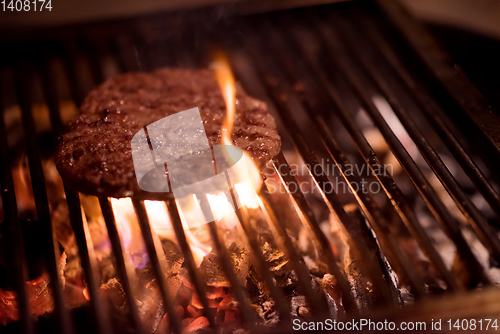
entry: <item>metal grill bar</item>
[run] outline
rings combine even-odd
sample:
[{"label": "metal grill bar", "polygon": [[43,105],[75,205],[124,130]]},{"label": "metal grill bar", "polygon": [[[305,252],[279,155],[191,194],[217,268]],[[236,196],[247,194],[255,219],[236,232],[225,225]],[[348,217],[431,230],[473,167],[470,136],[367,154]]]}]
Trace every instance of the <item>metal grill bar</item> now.
[{"label": "metal grill bar", "polygon": [[89,44],[88,40],[83,37],[77,36],[75,41],[75,39],[68,40],[66,45],[71,53],[75,54],[84,59],[88,62],[90,73],[94,83],[98,83],[102,82],[106,79],[101,67],[99,65],[98,61],[96,61],[96,50]]},{"label": "metal grill bar", "polygon": [[[3,110],[0,114],[0,156],[2,163],[0,163],[0,183],[2,191],[2,200],[4,215],[4,222],[0,225],[2,234],[4,239],[8,234],[10,242],[7,242],[6,246],[13,250],[12,255],[13,260],[10,264],[15,275],[15,285],[17,297],[19,313],[19,317],[22,322],[22,329],[24,334],[30,334],[34,332],[33,320],[30,314],[26,286],[27,276],[27,267],[23,241],[18,214],[17,203],[15,195],[13,179],[9,154],[9,147],[7,139],[7,133],[4,120],[4,109],[3,101],[0,101],[0,106]],[[0,87],[1,89],[4,83],[0,81]],[[1,94],[0,100],[3,100]],[[4,78],[0,76],[0,80]]]},{"label": "metal grill bar", "polygon": [[124,256],[124,252],[115,219],[109,199],[100,198],[99,201],[103,216],[104,217],[108,233],[120,278],[120,282],[127,296],[127,300],[131,315],[132,325],[137,333],[144,333],[144,329],[141,322],[139,315],[138,307],[133,293],[132,286],[134,286],[137,281],[130,269],[128,269],[128,265]]},{"label": "metal grill bar", "polygon": [[[420,280],[403,255],[393,239],[389,238],[388,224],[383,216],[374,203],[373,199],[369,196],[367,192],[360,190],[354,192],[373,229],[375,230],[384,250],[386,250],[388,258],[392,259],[392,263],[397,264],[411,284],[417,295],[423,295],[423,284]],[[268,90],[270,91],[279,112],[288,129],[294,134],[293,138],[306,162],[311,166],[316,166],[319,162],[311,160],[312,155],[307,153],[307,148],[298,128],[286,111],[290,105],[285,105],[280,97],[284,95],[290,98],[292,95],[288,89],[281,88],[268,85]],[[254,44],[246,49],[255,57],[257,67],[261,72],[261,76],[270,75],[269,73],[273,73],[272,75],[280,75],[271,69],[277,67],[269,62],[267,67],[254,50],[259,50],[265,45],[259,44]],[[350,162],[338,147],[335,147],[330,153],[338,165],[342,166],[341,171],[347,169],[346,165],[351,165]],[[343,175],[349,183],[354,183],[363,186],[363,184],[356,175],[348,175],[344,172]],[[280,76],[278,76],[278,82],[284,82]]]},{"label": "metal grill bar", "polygon": [[342,274],[337,264],[328,240],[320,228],[318,223],[315,218],[312,211],[306,201],[302,192],[298,191],[294,192],[290,192],[290,184],[299,185],[293,176],[292,172],[281,152],[277,158],[277,169],[286,186],[289,193],[297,205],[299,217],[306,228],[308,228],[318,249],[323,255],[324,260],[328,265],[331,272],[336,278],[341,290],[342,290],[345,303],[346,310],[350,312],[357,313],[357,308],[351,293],[351,287]]},{"label": "metal grill bar", "polygon": [[84,273],[91,305],[92,305],[92,315],[94,319],[97,333],[100,334],[110,333],[109,324],[104,317],[106,313],[99,294],[100,278],[97,262],[93,249],[93,245],[90,237],[86,223],[84,224],[80,202],[78,193],[72,191],[65,186],[66,197],[70,214],[70,220],[78,247],[81,263]]},{"label": "metal grill bar", "polygon": [[[324,242],[329,242],[324,234],[320,229],[316,220],[305,219],[303,215],[304,210],[308,210],[312,213],[308,205],[302,192],[290,192],[291,184],[295,184],[298,190],[298,183],[294,176],[283,155],[280,153],[277,158],[277,165],[280,176],[285,184],[289,193],[297,204],[299,209],[297,210],[304,225],[310,229],[315,229],[312,231],[314,239],[315,237],[321,245],[317,245],[318,249],[324,254],[326,259],[325,263],[329,265],[331,271],[338,280],[346,300],[346,309],[351,312],[358,312],[354,301],[352,298],[350,285],[345,279],[335,261],[331,248]],[[389,305],[392,298],[391,291],[386,281],[380,280],[384,275],[373,274],[374,280]],[[324,174],[317,175],[316,171],[312,171],[316,179],[320,178],[319,187],[323,186],[327,181]],[[344,212],[344,208],[341,209],[340,218]],[[337,198],[334,201],[340,203]],[[316,167],[319,163],[315,161]],[[308,164],[311,161],[305,160]],[[293,131],[297,134],[299,132]],[[315,160],[315,158],[310,160]]]},{"label": "metal grill bar", "polygon": [[[446,268],[440,256],[432,245],[432,242],[416,218],[415,213],[397,185],[374,153],[373,149],[352,119],[346,106],[342,101],[339,93],[328,81],[323,71],[318,67],[318,63],[311,58],[310,54],[296,43],[286,43],[296,41],[295,37],[288,34],[283,38],[277,38],[274,26],[269,26],[268,30],[272,39],[273,50],[277,56],[291,80],[298,86],[301,82],[306,82],[304,98],[309,105],[308,110],[318,125],[318,129],[326,145],[330,142],[336,142],[323,116],[328,117],[326,111],[333,108],[336,112],[366,162],[370,167],[374,175],[382,186],[392,204],[411,233],[416,239],[420,247],[426,254],[447,285],[450,291],[456,290],[458,286],[454,278]],[[306,67],[301,67],[301,63],[297,58],[298,54],[308,61]],[[314,100],[314,93],[322,95]],[[316,84],[315,80],[319,81],[320,85]],[[281,26],[287,23],[282,21]],[[315,81],[311,76],[313,72]],[[382,173],[376,171],[383,169]],[[312,101],[308,101],[311,97]]]},{"label": "metal grill bar", "polygon": [[[420,131],[390,87],[380,72],[377,72],[376,68],[371,65],[369,60],[362,51],[358,44],[353,43],[352,27],[345,27],[347,23],[336,14],[332,21],[340,24],[334,24],[338,28],[344,25],[344,29],[337,29],[345,34],[337,34],[337,38],[342,35],[352,37],[343,39],[344,44],[351,50],[350,55],[360,63],[365,71],[376,84],[379,89],[383,92],[393,109],[413,140],[422,153],[427,162],[469,222],[474,229],[478,237],[490,252],[495,259],[500,263],[500,241],[495,235],[484,217],[473,203],[466,195],[456,180],[441,159],[433,147],[425,138],[424,134]],[[335,33],[335,29],[329,29]]]},{"label": "metal grill bar", "polygon": [[[343,233],[349,238],[349,243],[354,249],[357,254],[357,259],[365,264],[370,276],[378,289],[386,299],[387,302],[393,299],[390,286],[382,277],[387,277],[385,268],[378,266],[380,260],[375,252],[368,250],[365,244],[371,244],[371,240],[364,239],[364,242],[354,240],[363,235],[370,235],[371,233],[364,224],[358,225],[351,222],[338,199],[334,193],[324,194],[327,199],[326,203],[330,211],[338,216],[344,227],[347,232]],[[248,87],[258,88],[260,84],[254,80],[251,80],[249,75],[242,69],[247,68],[250,63],[246,62],[242,66],[238,66],[238,62],[233,59],[233,66],[235,70],[239,75],[239,79]],[[289,191],[291,182],[295,184],[294,189],[299,189],[297,182],[293,176],[285,160],[281,159],[274,167],[279,171],[285,167],[288,171],[279,172],[283,180],[286,179],[287,191]],[[328,182],[324,175],[316,175],[318,171],[311,171],[319,187],[320,191],[324,189],[323,185]],[[302,203],[299,206],[310,212],[305,202],[305,198],[300,193],[294,195],[294,200]],[[309,159],[315,157],[309,152],[307,156]],[[304,225],[312,224],[306,221]],[[367,259],[367,257],[373,255],[373,258]],[[327,249],[323,253],[332,251]],[[367,233],[361,231],[365,229]],[[228,53],[231,55],[234,51]],[[263,94],[256,94],[257,96]]]},{"label": "metal grill bar", "polygon": [[[63,126],[59,112],[58,100],[54,85],[50,78],[51,74],[50,73],[49,56],[45,54],[36,64],[39,73],[40,73],[45,101],[49,109],[49,112],[52,129],[56,138],[63,134]],[[56,286],[53,286],[53,291],[55,295],[56,304],[60,303],[60,309],[57,317],[61,324],[61,333],[70,333],[75,331],[74,326],[70,319],[67,311],[62,300],[62,291],[61,284],[57,284]],[[54,249],[58,248],[57,243],[53,240],[54,244],[53,245]],[[51,232],[51,236],[53,239],[52,232]]]},{"label": "metal grill bar", "polygon": [[[325,238],[324,234],[320,231],[314,216],[303,195],[289,192],[295,203],[299,203],[297,213],[303,224],[309,231],[313,230],[313,237],[318,239],[315,240],[325,257],[326,262],[329,266],[332,272],[341,284],[344,298],[346,298],[346,307],[353,314],[357,314],[357,308],[351,294],[349,284],[345,279],[338,269],[332,253],[330,257],[327,253],[331,253],[331,248],[320,244],[320,239]],[[306,271],[300,273],[299,279],[306,292],[306,296],[311,306],[318,305],[317,302],[310,303],[312,300],[317,299],[313,290],[309,288],[310,280],[306,275],[307,270],[303,265],[303,261],[292,249],[288,249],[289,237],[283,228],[274,227],[273,232],[279,236],[277,239],[284,238],[281,242],[287,251],[287,255],[293,264],[296,271]],[[290,169],[284,157],[280,154],[281,159],[278,163],[274,163],[275,170],[280,174],[282,167]],[[243,73],[239,73],[240,79],[245,83],[247,87],[255,87],[260,84],[248,81],[249,77]],[[297,183],[290,172],[280,176],[287,179],[287,191],[289,191],[288,185],[291,181]],[[234,52],[229,45],[228,41],[222,41],[228,51],[230,58],[234,57]],[[272,208],[269,201],[264,201],[267,205],[260,207],[265,212],[273,209]],[[271,213],[267,213],[268,221],[274,219],[275,215]],[[236,71],[238,72],[235,59],[230,59],[232,62]],[[261,194],[269,190],[262,190]],[[272,223],[279,224],[279,220]],[[379,278],[383,275],[374,275]]]},{"label": "metal grill bar", "polygon": [[83,55],[79,54],[73,41],[69,41],[63,44],[62,56],[65,66],[65,71],[68,75],[70,90],[73,99],[78,106],[81,105],[90,87],[87,87],[88,82],[86,83],[84,79],[81,76],[78,69],[85,68],[82,63],[83,61]]},{"label": "metal grill bar", "polygon": [[[256,237],[258,232],[254,229],[250,220],[250,215],[246,207],[242,206],[239,210],[236,210],[236,214],[245,236],[247,242],[253,253],[252,253],[256,259],[259,272],[263,277],[266,284],[270,291],[270,293],[274,300],[279,313],[280,319],[286,327],[291,321],[290,307],[286,306],[284,302],[285,297],[281,290],[275,286],[273,275],[269,272],[269,265],[266,261],[263,255],[261,246]],[[233,199],[233,203],[237,203],[240,202],[237,195],[233,189],[231,189],[231,194]]]},{"label": "metal grill bar", "polygon": [[338,65],[334,68],[344,76],[351,87],[357,92],[366,110],[379,130],[383,135],[389,146],[398,160],[405,169],[418,190],[426,201],[438,221],[442,224],[450,239],[455,243],[457,251],[466,263],[472,275],[477,277],[478,280],[486,284],[489,280],[484,273],[483,269],[468,246],[460,230],[458,223],[447,210],[427,180],[402,144],[392,131],[372,101],[367,92],[366,86],[361,78],[358,77],[349,60],[347,59],[341,46],[332,33],[323,26],[317,27],[323,42],[331,54],[331,59]]},{"label": "metal grill bar", "polygon": [[489,182],[487,178],[473,160],[470,155],[455,136],[447,124],[451,123],[432,99],[421,84],[412,78],[408,71],[399,60],[384,37],[366,15],[361,15],[357,10],[353,13],[362,25],[369,38],[363,39],[373,48],[378,52],[383,55],[382,59],[386,61],[391,66],[393,73],[397,75],[403,83],[407,91],[411,93],[414,100],[430,121],[431,124],[465,172],[488,202],[491,208],[500,219],[500,196]]},{"label": "metal grill bar", "polygon": [[148,216],[143,202],[135,199],[132,199],[135,211],[136,212],[143,237],[150,259],[151,264],[161,292],[163,302],[163,306],[169,320],[169,325],[172,331],[179,334],[182,330],[181,322],[177,318],[173,304],[173,299],[168,287],[162,269],[167,265],[162,260],[165,256],[161,247],[155,246],[155,240],[150,225]]},{"label": "metal grill bar", "polygon": [[[225,245],[224,237],[213,218],[205,216],[205,220],[209,221],[208,226],[213,245],[216,250],[221,267],[222,268],[234,291],[235,297],[241,308],[241,316],[243,321],[255,330],[256,328],[256,314],[249,303],[246,295],[239,283],[232,264],[229,252]],[[201,208],[205,214],[210,208],[207,197],[203,197],[199,199]]]},{"label": "metal grill bar", "polygon": [[121,70],[126,71],[140,71],[136,53],[134,51],[134,46],[132,40],[128,34],[120,34],[111,40],[111,50],[114,56],[118,63]]},{"label": "metal grill bar", "polygon": [[[107,309],[103,303],[99,294],[100,280],[99,267],[95,256],[92,242],[86,221],[84,223],[82,210],[78,193],[70,189],[63,180],[63,183],[70,216],[70,221],[78,248],[81,264],[84,274],[90,299],[92,317],[93,322],[98,334],[110,333],[110,324],[105,317]],[[74,53],[68,53],[67,49],[61,51],[64,62],[65,69],[70,85],[70,92],[75,102],[80,106],[87,91],[78,77],[77,62],[76,57]],[[59,106],[57,106],[57,112],[51,110],[51,118],[56,126],[55,130],[60,131],[57,126],[62,123],[60,116]],[[54,86],[51,84],[45,88],[51,90],[50,96],[57,96]],[[49,66],[45,63],[45,67]],[[54,101],[53,104],[57,105]]]},{"label": "metal grill bar", "polygon": [[269,190],[265,184],[264,185],[260,193],[261,200],[260,207],[268,222],[271,222],[270,226],[272,231],[275,236],[275,240],[280,244],[281,248],[285,250],[287,258],[289,259],[297,276],[309,304],[312,309],[319,315],[323,315],[328,309],[325,299],[321,296],[313,289],[307,268],[302,257],[298,255],[286,230],[286,227],[282,221],[276,218],[275,211],[275,207],[272,201]]},{"label": "metal grill bar", "polygon": [[49,111],[50,119],[55,138],[57,138],[64,133],[64,127],[59,113],[58,98],[55,88],[54,83],[51,79],[52,75],[51,71],[50,58],[49,54],[47,50],[43,50],[43,56],[36,62],[37,70],[41,78],[42,88],[44,95],[45,101],[48,107]]},{"label": "metal grill bar", "polygon": [[[174,203],[170,201],[167,201],[167,205],[171,210],[168,211],[175,212],[173,222],[177,239],[181,245],[181,249],[187,260],[191,278],[193,279],[193,283],[197,292],[201,296],[200,299],[204,306],[205,312],[212,325],[214,325],[215,320],[213,312],[208,308],[208,300],[206,297],[206,284],[200,284],[200,281],[197,277],[193,256],[186,240],[184,232],[182,228],[182,224],[178,218],[178,213]],[[228,255],[220,257],[222,266],[235,291],[236,297],[243,310],[241,314],[245,323],[250,324],[255,323],[255,316],[252,315],[253,311],[247,301],[243,291],[238,285],[235,274],[230,272],[232,269],[232,264],[228,261],[229,259]],[[216,247],[219,251],[218,254],[221,255],[220,251],[227,253],[227,249],[223,245],[222,240],[218,240],[214,238],[214,234],[218,228],[214,223],[211,223],[210,231]],[[156,65],[162,62],[159,55],[150,59],[149,64],[152,62]],[[222,237],[218,231],[217,234]],[[172,211],[175,208],[175,211]]]},{"label": "metal grill bar", "polygon": [[[377,0],[378,10],[384,12],[391,21],[396,25],[398,33],[402,35],[405,41],[413,50],[433,76],[433,80],[438,83],[445,93],[438,97],[444,99],[450,97],[460,107],[461,111],[466,113],[468,122],[466,126],[477,131],[463,131],[467,133],[474,133],[478,136],[482,136],[484,146],[480,153],[484,153],[483,157],[495,167],[493,170],[498,170],[498,163],[500,156],[500,138],[497,131],[499,124],[498,119],[494,116],[495,112],[475,86],[469,80],[463,71],[454,67],[449,55],[443,50],[429,33],[398,3],[389,0]],[[477,126],[470,127],[470,120]],[[479,138],[468,137],[475,140],[479,142]],[[490,153],[489,157],[484,155]]]},{"label": "metal grill bar", "polygon": [[[239,73],[242,80],[273,98],[269,106],[278,112],[288,132],[292,133],[292,144],[308,167],[309,173],[330,212],[338,217],[357,258],[370,257],[363,264],[374,285],[378,303],[389,308],[397,301],[396,291],[382,257],[363,242],[376,244],[375,239],[359,238],[361,232],[372,233],[364,221],[354,222],[347,214],[336,194],[322,191],[326,185],[333,185],[324,171],[309,167],[319,165],[317,152],[310,147],[316,140],[324,144],[318,150],[325,150],[341,167],[351,163],[342,149],[327,122],[333,111],[338,116],[372,172],[381,165],[333,83],[332,76],[324,74],[315,56],[298,35],[297,24],[280,14],[265,19],[280,17],[278,25],[267,21],[256,30],[247,23],[240,25],[246,42],[235,48],[227,40],[223,43],[233,61],[245,50],[250,51],[243,61],[259,73],[258,80],[247,78],[248,72]],[[433,213],[455,245],[470,274],[476,276],[477,281],[487,284],[488,278],[466,242],[457,222],[446,208],[372,101],[368,93],[372,85],[366,84],[353,65],[360,63],[378,90],[382,91],[434,170],[477,231],[479,238],[500,261],[500,240],[496,239],[479,211],[467,198],[396,96],[390,89],[381,71],[371,67],[358,43],[348,38],[357,36],[356,29],[337,17],[339,30],[346,36],[339,37],[327,21],[320,21],[311,31],[319,33],[313,37],[334,61],[324,65],[327,71],[339,71],[367,111]],[[190,30],[180,15],[169,15],[167,21],[179,29],[171,31],[166,39],[157,40],[150,30],[164,31],[163,17],[150,21],[138,20],[128,33],[121,31],[99,40],[98,29],[72,40],[64,40],[59,51],[64,60],[73,98],[80,105],[89,88],[111,75],[102,59],[112,56],[122,71],[142,69],[149,70],[163,65],[194,66],[201,61],[188,52],[197,50],[194,44],[182,49],[165,50],[162,43],[178,46],[186,36],[199,36],[200,30]],[[291,191],[292,185],[299,185],[284,157],[281,153],[272,163],[295,206],[297,216],[312,238],[323,260],[337,280],[348,315],[359,315],[357,301],[352,297],[350,284],[339,267],[329,243],[303,193]],[[280,249],[284,249],[309,305],[319,318],[327,316],[328,305],[320,289],[313,287],[309,270],[287,231],[286,223],[276,218],[277,207],[265,186],[260,193],[260,214],[265,218]],[[99,296],[100,281],[91,239],[81,208],[78,194],[64,185],[72,223],[90,296],[91,310],[98,333],[109,333],[107,315]],[[370,194],[358,192],[356,198],[397,274],[405,279],[416,296],[424,295],[423,282],[407,260],[406,254],[389,233],[390,224]],[[31,111],[32,97],[25,79],[34,76],[21,65],[16,73],[18,99],[21,106],[24,130],[28,140],[28,155],[39,221],[51,221]],[[415,238],[446,283],[449,291],[462,289],[446,267],[412,209],[390,175],[373,172],[374,176],[383,187],[395,211]],[[434,113],[431,96],[414,94],[413,98],[423,111],[461,165],[496,213],[500,213],[498,194],[445,123],[443,115]],[[33,329],[25,287],[26,273],[22,271],[25,262],[10,169],[1,166],[0,182],[7,194],[2,194],[6,219],[4,223],[13,235],[16,259],[22,265],[16,267],[18,298],[25,331],[29,334]],[[171,328],[175,332],[181,332],[182,328],[162,270],[164,255],[149,224],[148,214],[142,201],[134,199],[133,203]],[[134,329],[139,332],[143,330],[140,316],[133,294],[134,276],[130,273],[109,199],[99,199],[113,249],[122,286],[127,296]],[[236,214],[251,252],[274,301],[282,322],[290,322],[290,310],[283,297],[283,292],[274,283],[252,224],[252,212],[242,207]],[[242,323],[253,331],[261,330],[243,287],[238,282],[221,228],[214,222],[208,224],[217,257],[240,305]],[[197,268],[174,199],[165,199],[172,225],[192,283],[213,329],[217,325],[206,295],[207,287]],[[47,243],[46,255],[56,307],[56,316],[62,333],[71,331],[62,299],[62,290],[57,281],[57,250],[50,241],[53,235],[49,225],[44,231]],[[410,93],[418,86],[393,52],[374,24],[370,35],[374,41],[384,41],[370,47],[396,74]],[[54,131],[58,136],[64,132],[59,113],[58,98],[49,72],[50,49],[45,58],[36,64],[40,73]],[[302,113],[308,121],[318,126],[320,135],[306,138],[294,116]],[[0,158],[9,163],[4,119],[0,123]],[[212,44],[214,37],[205,31],[201,37],[203,46]],[[359,175],[351,176],[342,172],[345,181],[361,184]],[[290,84],[306,84],[304,92],[292,90]],[[91,75],[82,77],[81,66],[84,62]],[[290,98],[295,105],[292,109],[283,96]],[[135,54],[139,43],[143,47],[141,55]],[[201,198],[202,205],[208,208],[207,198]],[[293,25],[289,34],[285,32],[288,24]],[[361,15],[363,24],[372,24]],[[306,65],[301,64],[302,56],[306,59]]]},{"label": "metal grill bar", "polygon": [[[375,254],[366,247],[364,242],[369,243],[372,241],[364,239],[362,243],[354,239],[354,235],[358,237],[364,234],[361,231],[370,233],[365,225],[353,226],[352,222],[348,216],[338,198],[332,194],[325,194],[328,200],[330,212],[335,213],[342,223],[346,231],[345,235],[348,236],[350,243],[357,251],[357,258],[365,264],[372,279],[383,298],[385,304],[389,305],[395,301],[392,292],[392,284],[387,280],[388,276],[385,267],[381,265],[379,267],[380,261],[379,254]],[[297,184],[296,179],[292,176],[290,169],[282,156],[278,157],[280,171],[283,165],[287,169],[281,175],[289,191],[291,184]],[[327,189],[322,187],[329,181],[324,174],[317,175],[317,171],[312,171],[314,177],[320,189]],[[305,199],[298,199],[302,201]]]},{"label": "metal grill bar", "polygon": [[31,109],[31,89],[26,81],[27,78],[33,78],[35,74],[28,69],[22,59],[20,64],[19,62],[16,77],[17,81],[16,83],[19,102],[21,107],[24,131],[26,136],[26,146],[32,187],[35,201],[37,218],[40,227],[41,237],[44,244],[45,262],[50,278],[50,287],[54,300],[54,308],[57,315],[59,330],[62,333],[66,333],[70,330],[64,305],[58,268],[61,256],[53,235],[49,206],[45,184],[45,180],[41,162],[40,154],[35,133],[35,126]]},{"label": "metal grill bar", "polygon": [[195,261],[189,245],[187,241],[179,214],[178,209],[174,200],[167,200],[166,203],[172,222],[172,226],[184,258],[184,263],[186,263],[191,280],[194,286],[199,299],[204,307],[204,312],[212,327],[215,326],[215,314],[210,309],[208,300],[206,295],[207,287],[206,283],[202,279],[197,270]]}]

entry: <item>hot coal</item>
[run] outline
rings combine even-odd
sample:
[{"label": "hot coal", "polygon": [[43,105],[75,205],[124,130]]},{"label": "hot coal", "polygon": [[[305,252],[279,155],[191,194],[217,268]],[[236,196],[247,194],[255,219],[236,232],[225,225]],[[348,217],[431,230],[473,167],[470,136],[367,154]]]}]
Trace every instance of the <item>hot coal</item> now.
[{"label": "hot coal", "polygon": [[[165,314],[161,292],[156,278],[149,261],[144,268],[136,270],[137,279],[137,284],[132,287],[134,295],[133,297],[138,309],[140,318],[147,333],[156,333]],[[128,297],[124,292],[123,287],[118,279],[112,278],[101,286],[100,293],[109,300],[114,313],[120,314],[119,318],[126,323],[130,320],[129,313],[130,311]],[[177,260],[182,259],[174,249],[172,241],[164,240],[163,244],[166,249],[167,259],[168,264],[163,271],[170,293],[175,296],[178,292],[182,284],[179,275],[180,268],[183,263]]]},{"label": "hot coal", "polygon": [[[45,266],[43,250],[45,246],[40,236],[40,232],[41,228],[40,224],[37,220],[25,219],[20,219],[19,224],[24,245],[24,250],[28,272],[28,280],[35,279],[40,276],[46,271]],[[0,288],[11,291],[15,289],[15,271],[11,269],[16,265],[12,261],[14,258],[12,242],[8,228],[3,228],[0,232]],[[7,227],[6,223],[0,222],[0,226]]]},{"label": "hot coal", "polygon": [[[107,231],[107,228],[101,213],[97,198],[90,196],[85,196],[80,196],[80,201],[84,211],[87,224],[94,248],[101,255],[100,253],[109,254],[111,248]],[[52,223],[55,236],[64,248],[70,258],[78,253],[78,249],[72,227],[71,227],[69,211],[68,207],[65,201],[61,201],[56,205],[55,205],[51,213]]]},{"label": "hot coal", "polygon": [[[219,264],[219,261],[215,252],[212,252],[206,256],[205,256],[200,266],[200,271],[205,279],[207,285],[221,287],[230,287],[230,283],[227,279]],[[250,267],[248,250],[239,247],[233,242],[228,249],[231,255],[231,260],[239,283],[244,287],[246,280]]]},{"label": "hot coal", "polygon": [[[305,299],[301,286],[285,254],[274,246],[272,235],[266,226],[256,222],[258,232],[256,236],[260,242],[263,256],[277,285],[285,294],[285,300],[274,301],[263,279],[254,266],[248,249],[239,242],[231,242],[228,248],[231,261],[239,283],[245,290],[262,323],[272,327],[279,323],[279,315],[275,305],[276,302],[289,304],[291,315],[307,319],[310,315],[311,310]],[[208,324],[203,306],[192,285],[184,263],[184,258],[176,243],[166,238],[161,239],[166,261],[164,273],[170,293],[173,297],[177,315],[183,319],[183,325],[192,330],[207,328]],[[208,287],[207,294],[208,303],[216,316],[216,324],[230,331],[242,328],[239,305],[234,298],[232,287],[220,265],[217,253],[213,251],[205,256],[198,269]],[[100,240],[101,235],[106,236],[96,246],[103,278],[100,292],[110,303],[115,320],[123,327],[130,327],[129,302],[113,264],[113,257],[109,249],[105,225],[101,217],[90,210],[86,215],[92,239]],[[140,317],[148,333],[162,332],[168,326],[168,317],[165,313],[159,287],[149,262],[141,269],[136,269],[137,283],[132,287],[134,301],[138,307]],[[325,264],[318,260],[316,255],[307,244],[304,248],[300,244],[302,239],[299,232],[296,238],[291,236],[298,250],[302,249],[304,258],[309,269],[314,289],[324,294],[329,302],[331,314],[343,313],[341,293],[337,290],[335,279],[330,275],[325,275]],[[84,287],[83,272],[77,261],[70,261],[66,267],[66,274],[70,283],[69,293],[73,287],[75,295],[79,293],[79,304],[85,303],[81,291]],[[67,214],[64,205],[54,210],[54,217],[63,221],[56,224],[57,228],[69,228],[64,221]],[[67,237],[62,242],[67,248],[76,250],[73,235],[62,230],[55,233],[61,237]],[[226,240],[238,240],[236,229],[227,232]],[[83,196],[82,205],[93,206],[93,201]]]},{"label": "hot coal", "polygon": [[[26,282],[26,288],[31,315],[38,316],[52,312],[54,307],[52,295],[51,291],[49,287],[50,281],[50,276],[46,273],[44,273],[36,278]],[[17,293],[13,291],[7,291],[0,288],[0,323],[7,323],[11,321],[19,320],[19,310],[17,298]],[[66,257],[63,253],[60,262],[59,269],[61,272],[66,263]]]}]

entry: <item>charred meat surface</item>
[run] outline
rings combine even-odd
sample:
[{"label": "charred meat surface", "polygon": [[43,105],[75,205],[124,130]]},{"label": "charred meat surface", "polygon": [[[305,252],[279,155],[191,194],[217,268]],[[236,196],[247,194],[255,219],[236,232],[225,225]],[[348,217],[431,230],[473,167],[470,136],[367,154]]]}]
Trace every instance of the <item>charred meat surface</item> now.
[{"label": "charred meat surface", "polygon": [[[57,167],[62,177],[68,185],[81,192],[101,196],[123,197],[143,194],[136,181],[131,149],[131,139],[136,133],[149,124],[170,115],[196,107],[199,108],[210,146],[220,144],[222,123],[226,115],[226,106],[213,72],[205,69],[195,70],[163,68],[151,73],[129,73],[110,79],[89,93],[80,108],[78,117],[70,124],[68,133],[61,137],[57,158]],[[264,103],[249,96],[237,85],[236,104],[236,113],[232,137],[233,143],[248,152],[259,165],[275,156],[280,150],[281,140],[276,130],[275,122]]]}]

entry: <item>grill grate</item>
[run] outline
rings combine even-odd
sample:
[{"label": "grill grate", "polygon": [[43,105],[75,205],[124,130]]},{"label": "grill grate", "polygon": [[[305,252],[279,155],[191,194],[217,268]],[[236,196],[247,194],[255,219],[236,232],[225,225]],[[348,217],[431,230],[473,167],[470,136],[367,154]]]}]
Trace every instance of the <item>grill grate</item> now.
[{"label": "grill grate", "polygon": [[[19,105],[37,218],[42,227],[43,253],[54,303],[54,311],[45,324],[32,318],[29,304],[27,265],[11,170],[12,162],[8,124],[0,118],[0,180],[3,206],[2,239],[8,239],[19,304],[20,322],[6,326],[7,331],[33,333],[48,328],[64,333],[83,332],[82,319],[91,319],[84,326],[102,334],[111,333],[114,326],[107,316],[110,311],[99,292],[101,277],[85,217],[82,212],[79,194],[65,185],[64,189],[91,305],[70,311],[65,306],[58,265],[61,255],[51,227],[50,209],[32,105],[40,101],[48,106],[53,141],[65,131],[60,109],[62,98],[70,98],[79,106],[89,90],[103,80],[121,72],[152,69],[163,66],[193,67],[206,64],[207,52],[218,46],[227,54],[238,79],[249,93],[267,102],[278,123],[284,150],[269,164],[279,177],[296,216],[315,245],[320,258],[334,277],[342,296],[342,304],[336,315],[341,317],[375,316],[372,309],[382,307],[384,317],[394,319],[423,318],[444,314],[461,318],[499,313],[498,291],[490,287],[489,268],[470,245],[473,237],[479,240],[493,261],[500,263],[500,242],[498,238],[500,199],[494,182],[498,144],[491,124],[500,125],[476,90],[466,90],[470,84],[460,73],[456,80],[437,46],[431,45],[425,32],[412,30],[414,23],[394,2],[381,0],[378,7],[371,3],[336,4],[253,15],[240,15],[235,8],[222,8],[160,15],[141,19],[74,27],[39,41],[5,44],[5,50],[12,52],[0,61],[2,109],[13,103]],[[315,319],[330,317],[328,302],[313,284],[307,265],[274,194],[265,184],[260,192],[259,215],[268,224],[277,245],[285,252]],[[352,277],[347,276],[324,231],[314,207],[314,198],[300,189],[304,177],[311,180],[327,212],[338,221],[354,259],[360,263],[360,274],[368,277],[372,285],[373,305],[361,305]],[[167,259],[151,226],[143,200],[132,200],[171,331],[180,333],[184,326],[176,313],[174,296],[162,272]],[[283,333],[291,330],[291,306],[284,292],[275,283],[275,278],[263,256],[253,213],[243,207],[236,213],[241,227],[243,243],[247,245],[279,313]],[[114,256],[116,270],[127,299],[132,332],[145,332],[134,291],[138,282],[134,271],[127,262],[109,197],[99,200]],[[213,222],[208,225],[214,248],[240,309],[241,323],[252,331],[277,332],[261,323],[235,273],[223,231]],[[219,325],[207,296],[208,287],[196,265],[175,201],[165,199],[177,242],[194,291],[199,299],[212,329]],[[445,286],[442,297],[424,298],[432,292],[426,279],[414,266],[409,253],[394,235],[396,230],[406,231],[409,238],[415,241]],[[391,174],[358,120],[361,108],[401,166],[403,177]],[[461,262],[446,263],[420,211],[430,213],[452,244]],[[352,199],[348,192],[334,191],[334,181],[323,161],[325,157],[336,163],[345,183],[359,186]],[[397,127],[373,96],[385,99],[420,154],[420,160]],[[364,165],[382,190],[379,194],[363,186],[363,174],[349,172],[349,166]],[[289,160],[298,158],[306,165],[307,175],[294,175]],[[401,310],[403,287],[415,298],[415,306]],[[492,214],[472,200],[470,187],[490,206]],[[464,130],[462,119],[470,117],[482,130]],[[355,217],[347,208],[356,202],[364,217]],[[452,173],[452,167],[460,167],[471,182]],[[68,96],[61,92],[62,77],[68,82]],[[447,203],[439,189],[445,189],[453,204]],[[485,288],[483,292],[463,292],[479,286]],[[14,101],[9,94],[12,81],[16,93]],[[479,141],[485,150],[471,150]],[[432,182],[433,172],[443,186]],[[385,20],[384,11],[398,29]],[[417,211],[419,201],[427,207]],[[459,281],[456,270],[466,278]],[[478,295],[484,306],[477,305]]]}]

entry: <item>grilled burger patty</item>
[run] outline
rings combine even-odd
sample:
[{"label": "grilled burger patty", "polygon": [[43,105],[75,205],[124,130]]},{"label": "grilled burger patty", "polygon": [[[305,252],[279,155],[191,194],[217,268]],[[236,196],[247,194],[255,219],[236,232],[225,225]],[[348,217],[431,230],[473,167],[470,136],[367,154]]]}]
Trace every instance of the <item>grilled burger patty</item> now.
[{"label": "grilled burger patty", "polygon": [[[70,124],[68,133],[61,137],[58,149],[56,165],[63,179],[71,189],[92,195],[118,197],[132,196],[149,197],[139,187],[135,176],[131,148],[131,138],[145,126],[167,116],[196,107],[199,108],[210,145],[221,144],[221,127],[226,114],[226,106],[213,72],[205,69],[195,70],[163,68],[151,73],[129,73],[110,79],[89,93],[79,110],[79,116]],[[281,142],[273,119],[264,103],[249,96],[238,85],[236,89],[236,113],[232,137],[233,143],[248,152],[259,165],[275,156],[280,150]]]}]

